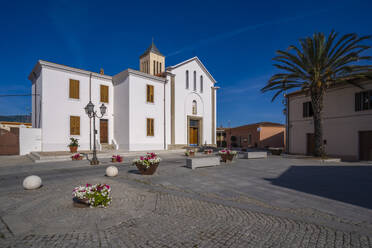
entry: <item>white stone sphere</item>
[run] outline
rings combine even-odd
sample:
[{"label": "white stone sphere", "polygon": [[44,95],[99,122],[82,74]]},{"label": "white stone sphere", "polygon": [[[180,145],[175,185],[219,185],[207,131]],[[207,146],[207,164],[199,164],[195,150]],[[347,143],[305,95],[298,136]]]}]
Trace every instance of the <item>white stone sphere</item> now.
[{"label": "white stone sphere", "polygon": [[114,177],[118,175],[118,171],[117,167],[113,166],[110,166],[106,168],[106,175],[109,177]]},{"label": "white stone sphere", "polygon": [[23,182],[23,185],[24,189],[30,190],[40,188],[42,184],[42,181],[40,177],[35,175],[31,175],[31,176],[26,177]]}]

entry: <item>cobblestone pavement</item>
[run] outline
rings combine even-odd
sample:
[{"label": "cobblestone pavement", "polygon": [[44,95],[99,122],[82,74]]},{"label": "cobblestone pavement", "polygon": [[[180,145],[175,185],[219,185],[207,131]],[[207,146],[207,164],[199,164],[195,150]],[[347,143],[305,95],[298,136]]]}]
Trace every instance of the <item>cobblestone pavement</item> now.
[{"label": "cobblestone pavement", "polygon": [[[102,177],[104,169],[99,167],[60,171],[54,174],[44,174],[44,186],[38,190],[26,191],[21,188],[22,174],[13,181],[0,180],[0,247],[372,247],[372,233],[364,232],[356,228],[352,222],[345,223],[351,228],[337,228],[312,220],[295,218],[296,210],[288,216],[282,216],[233,205],[217,198],[224,198],[205,189],[201,192],[192,192],[192,187],[181,189],[173,184],[157,183],[159,178],[178,174],[169,171],[175,168],[165,162],[163,167],[155,176],[145,177],[137,175],[134,168],[123,165],[120,169],[120,175],[115,178]],[[107,183],[112,186],[113,202],[111,206],[105,209],[78,208],[73,206],[71,198],[71,191],[73,187],[87,182],[94,183]],[[244,205],[253,203],[263,209],[271,206],[256,199],[240,197],[236,199]],[[203,171],[195,172],[190,170],[189,173],[203,173]]]}]

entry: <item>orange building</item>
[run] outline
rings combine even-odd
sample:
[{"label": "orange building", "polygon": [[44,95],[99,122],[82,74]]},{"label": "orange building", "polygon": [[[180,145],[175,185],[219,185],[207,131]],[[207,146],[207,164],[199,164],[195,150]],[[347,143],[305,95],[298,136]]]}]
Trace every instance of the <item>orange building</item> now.
[{"label": "orange building", "polygon": [[277,123],[267,122],[259,122],[261,123],[250,124],[229,129],[225,129],[226,135],[226,139],[227,147],[239,147],[244,149],[249,148],[267,148],[271,147],[280,148],[285,148],[285,125]]}]

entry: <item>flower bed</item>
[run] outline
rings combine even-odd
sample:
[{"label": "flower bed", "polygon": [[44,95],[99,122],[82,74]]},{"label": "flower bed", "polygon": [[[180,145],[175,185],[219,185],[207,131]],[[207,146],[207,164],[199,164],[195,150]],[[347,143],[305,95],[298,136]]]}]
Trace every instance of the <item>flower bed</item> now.
[{"label": "flower bed", "polygon": [[212,154],[213,152],[213,150],[211,149],[205,149],[204,152],[204,154]]},{"label": "flower bed", "polygon": [[106,207],[110,204],[112,200],[111,195],[111,188],[109,185],[105,184],[97,184],[93,185],[89,184],[84,185],[86,186],[81,186],[75,187],[72,194],[74,199],[78,202],[84,204],[88,205],[91,207]]},{"label": "flower bed", "polygon": [[185,156],[189,156],[187,157],[194,156],[195,155],[195,151],[191,150],[187,150],[185,153]]},{"label": "flower bed", "polygon": [[83,159],[83,155],[82,157],[80,153],[76,153],[78,154],[73,154],[75,155],[71,156],[72,160],[82,160]]},{"label": "flower bed", "polygon": [[219,152],[220,157],[221,155],[221,160],[226,163],[227,161],[231,162],[236,155],[237,153],[236,151],[228,150],[229,149],[225,149],[220,151]]},{"label": "flower bed", "polygon": [[123,157],[119,155],[113,155],[112,158],[112,162],[119,162],[119,163],[123,162]]},{"label": "flower bed", "polygon": [[135,159],[133,160],[133,164],[136,165],[141,174],[146,175],[150,175],[154,174],[161,160],[155,153],[148,153],[144,156],[139,157],[141,158]]}]

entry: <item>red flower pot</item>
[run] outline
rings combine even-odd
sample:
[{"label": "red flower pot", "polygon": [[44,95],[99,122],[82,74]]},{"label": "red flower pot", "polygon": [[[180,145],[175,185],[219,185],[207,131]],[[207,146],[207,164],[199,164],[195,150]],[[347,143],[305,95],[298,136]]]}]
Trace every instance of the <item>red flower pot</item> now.
[{"label": "red flower pot", "polygon": [[78,148],[78,146],[69,146],[71,154],[72,153],[76,153]]}]

